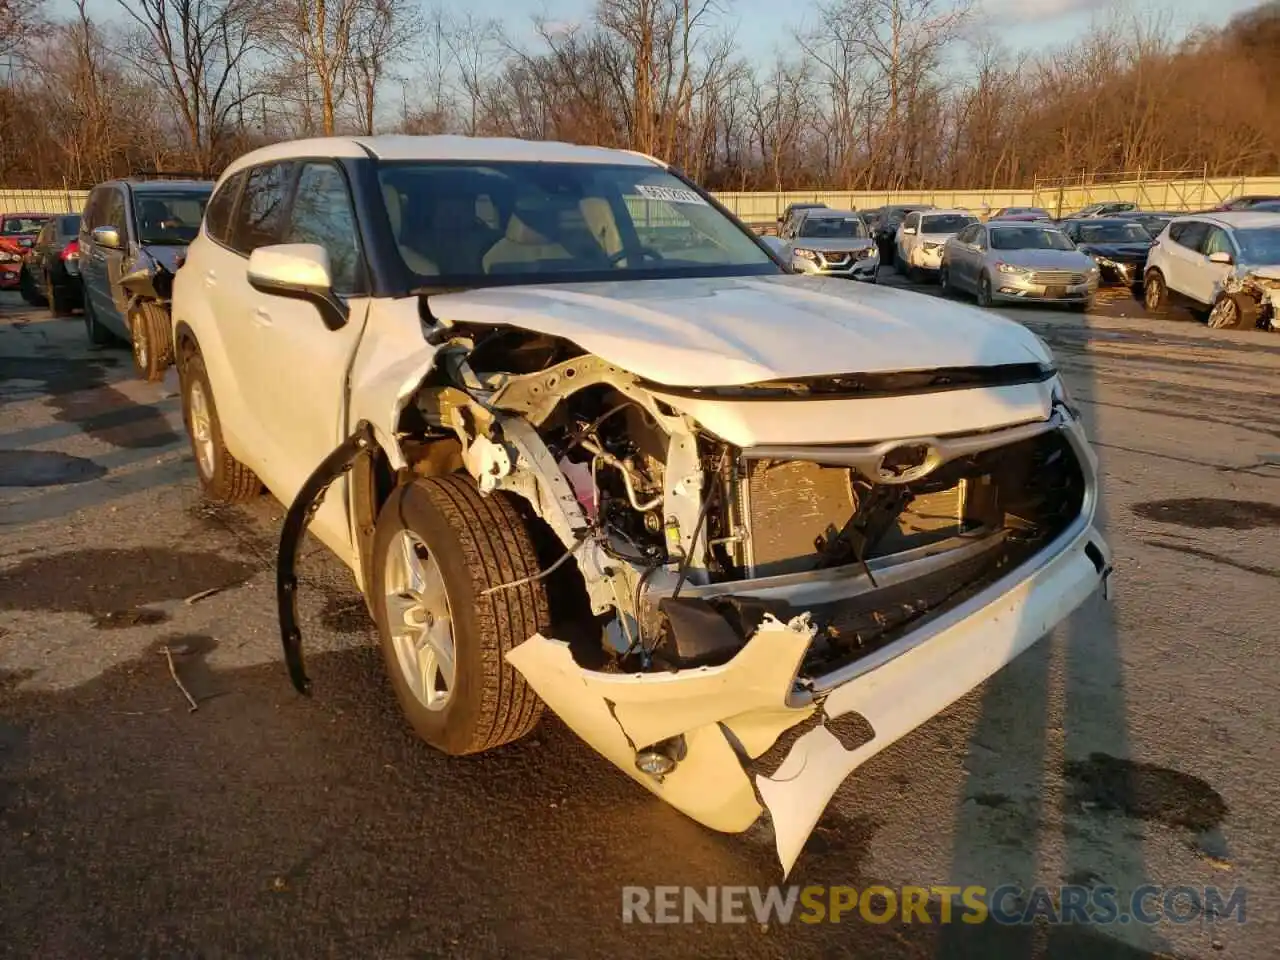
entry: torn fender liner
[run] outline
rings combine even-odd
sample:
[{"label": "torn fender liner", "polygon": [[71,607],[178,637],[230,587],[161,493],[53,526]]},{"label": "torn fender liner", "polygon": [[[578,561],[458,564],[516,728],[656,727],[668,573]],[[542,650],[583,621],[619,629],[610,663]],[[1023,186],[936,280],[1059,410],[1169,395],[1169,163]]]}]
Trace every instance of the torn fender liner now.
[{"label": "torn fender liner", "polygon": [[305,673],[296,603],[297,581],[296,572],[297,556],[307,525],[318,510],[329,487],[339,476],[351,470],[357,459],[372,450],[376,443],[372,424],[363,420],[357,424],[353,433],[321,462],[305,482],[287,512],[282,531],[277,560],[277,600],[283,650],[291,681],[300,694],[310,695],[311,685]]},{"label": "torn fender liner", "polygon": [[[663,673],[607,674],[578,667],[567,644],[537,634],[507,653],[507,658],[545,703],[584,740],[641,784],[702,824],[724,832],[742,832],[754,822],[762,810],[740,756],[719,724],[722,719],[738,741],[761,753],[784,731],[811,716],[813,706],[790,708],[786,704],[800,661],[816,630],[803,615],[786,624],[768,617],[738,655],[724,665]],[[685,736],[687,756],[660,781],[636,769],[636,749],[681,734]]]}]

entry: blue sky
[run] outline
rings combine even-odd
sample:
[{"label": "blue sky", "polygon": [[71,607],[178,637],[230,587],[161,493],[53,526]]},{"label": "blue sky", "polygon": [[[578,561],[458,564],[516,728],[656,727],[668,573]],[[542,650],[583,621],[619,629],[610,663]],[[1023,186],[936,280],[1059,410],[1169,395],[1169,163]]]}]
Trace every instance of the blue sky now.
[{"label": "blue sky", "polygon": [[[979,0],[990,28],[1012,49],[1033,50],[1059,45],[1087,30],[1093,20],[1106,17],[1108,11],[1118,7],[1149,16],[1163,15],[1171,17],[1175,27],[1185,28],[1197,23],[1221,24],[1238,12],[1257,5],[1261,0],[1134,0],[1119,4],[1112,0]],[[736,37],[743,51],[757,56],[767,55],[806,22],[812,27],[816,22],[812,4],[790,0],[718,0],[728,21],[736,21]],[[459,1],[472,9],[499,18],[514,34],[520,21],[541,13],[547,20],[570,22],[585,20],[594,4],[592,0],[444,0],[446,8]]]},{"label": "blue sky", "polygon": [[[1236,13],[1258,4],[1258,0],[1142,0],[1120,5],[1111,0],[980,0],[992,31],[1013,49],[1032,50],[1059,45],[1086,30],[1094,19],[1105,17],[1108,10],[1120,6],[1149,16],[1159,14],[1171,16],[1175,27],[1183,28],[1199,22],[1221,24]],[[736,23],[736,37],[743,53],[753,56],[767,56],[780,44],[784,45],[792,30],[816,23],[810,4],[791,0],[719,0],[726,22]],[[581,22],[595,5],[595,0],[439,0],[447,10],[473,10],[479,15],[496,17],[514,37],[532,32],[525,28],[536,14],[552,21]],[[90,0],[90,10],[94,15],[116,19],[122,15],[114,0]],[[69,0],[49,0],[49,11],[66,16],[75,10]]]}]

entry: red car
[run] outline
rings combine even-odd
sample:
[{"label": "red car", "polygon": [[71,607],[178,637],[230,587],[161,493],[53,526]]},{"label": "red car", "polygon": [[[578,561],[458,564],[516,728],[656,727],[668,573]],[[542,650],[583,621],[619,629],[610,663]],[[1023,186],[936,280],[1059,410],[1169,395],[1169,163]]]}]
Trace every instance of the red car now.
[{"label": "red car", "polygon": [[33,245],[37,235],[52,215],[44,213],[0,213],[0,289],[15,289],[19,287],[21,266],[24,255]]}]

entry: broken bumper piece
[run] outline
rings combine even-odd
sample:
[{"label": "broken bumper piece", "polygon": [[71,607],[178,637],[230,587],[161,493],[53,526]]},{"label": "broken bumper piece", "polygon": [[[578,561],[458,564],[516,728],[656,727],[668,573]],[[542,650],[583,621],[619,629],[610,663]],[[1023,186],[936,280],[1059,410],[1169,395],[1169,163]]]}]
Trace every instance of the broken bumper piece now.
[{"label": "broken bumper piece", "polygon": [[[785,623],[768,616],[737,655],[722,665],[646,674],[606,673],[580,668],[566,644],[537,634],[508,653],[508,659],[547,704],[584,740],[647,788],[706,826],[725,832],[742,832],[768,808],[784,873],[790,872],[816,823],[840,784],[860,765],[973,689],[1045,635],[1108,579],[1111,567],[1106,545],[1090,523],[1082,519],[1040,555],[952,609],[830,677],[797,679],[805,653],[817,632],[804,613]],[[640,770],[637,754],[675,739],[682,740],[674,767],[660,777]],[[847,745],[847,722],[860,717],[870,726],[870,736]],[[782,761],[769,769],[781,750]]]}]

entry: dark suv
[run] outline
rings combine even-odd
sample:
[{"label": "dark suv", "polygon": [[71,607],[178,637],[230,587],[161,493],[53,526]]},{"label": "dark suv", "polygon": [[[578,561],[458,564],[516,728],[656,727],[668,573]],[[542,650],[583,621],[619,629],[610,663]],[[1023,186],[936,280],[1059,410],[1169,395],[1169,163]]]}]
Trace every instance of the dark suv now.
[{"label": "dark suv", "polygon": [[120,282],[125,276],[154,263],[173,273],[187,245],[197,235],[213,185],[210,181],[180,180],[120,180],[103,183],[93,189],[82,215],[79,240],[86,329],[93,343],[106,343],[114,336],[133,343],[130,296]]}]

